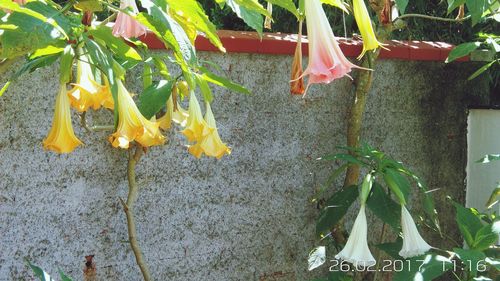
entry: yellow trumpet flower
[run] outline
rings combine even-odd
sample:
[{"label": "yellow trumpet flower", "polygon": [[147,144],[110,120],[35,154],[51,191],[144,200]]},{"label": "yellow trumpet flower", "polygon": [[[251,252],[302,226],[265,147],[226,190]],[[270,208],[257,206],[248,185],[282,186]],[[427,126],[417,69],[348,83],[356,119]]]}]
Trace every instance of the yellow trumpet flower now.
[{"label": "yellow trumpet flower", "polygon": [[199,103],[194,93],[189,94],[189,102],[188,115],[186,126],[186,128],[181,132],[185,135],[189,142],[193,142],[201,140],[213,130],[213,128],[210,128],[206,122],[203,118]]},{"label": "yellow trumpet flower", "polygon": [[221,141],[216,125],[216,122],[214,117],[210,106],[208,102],[206,104],[206,109],[205,120],[210,128],[214,129],[206,136],[203,139],[199,144],[201,149],[206,155],[211,157],[215,157],[219,159],[226,154],[230,155],[231,150],[228,146]]},{"label": "yellow trumpet flower", "polygon": [[89,63],[89,58],[83,54],[77,64],[77,81],[74,85],[73,89],[68,92],[70,100],[71,106],[80,112],[86,111],[91,107],[95,110],[99,109],[107,99],[111,98],[111,93],[107,84],[103,85],[99,84],[95,80],[94,74]]},{"label": "yellow trumpet flower", "polygon": [[129,143],[135,140],[143,146],[147,147],[155,145],[159,145],[165,143],[165,138],[161,133],[159,129],[159,123],[154,121],[147,120],[140,112],[129,93],[126,89],[121,81],[117,79],[118,93],[117,97],[118,101],[118,110],[119,118],[117,130],[109,138],[109,140],[113,146],[127,149],[129,147]]},{"label": "yellow trumpet flower", "polygon": [[47,137],[44,139],[43,144],[44,149],[51,150],[60,153],[68,153],[73,151],[78,146],[83,143],[75,136],[72,125],[71,119],[70,106],[65,83],[60,84],[59,94],[57,95],[54,116],[52,123],[52,127]]},{"label": "yellow trumpet flower", "polygon": [[373,28],[367,8],[363,0],[353,0],[353,10],[354,16],[362,37],[363,41],[363,48],[362,52],[358,58],[359,59],[364,56],[365,52],[371,50],[375,49],[379,47],[383,47],[382,43],[378,42]]},{"label": "yellow trumpet flower", "polygon": [[161,129],[166,130],[170,129],[172,121],[182,126],[186,126],[188,115],[189,117],[188,112],[184,109],[177,102],[177,108],[174,108],[173,100],[171,96],[167,102],[166,109],[166,113],[162,117],[157,120]]}]

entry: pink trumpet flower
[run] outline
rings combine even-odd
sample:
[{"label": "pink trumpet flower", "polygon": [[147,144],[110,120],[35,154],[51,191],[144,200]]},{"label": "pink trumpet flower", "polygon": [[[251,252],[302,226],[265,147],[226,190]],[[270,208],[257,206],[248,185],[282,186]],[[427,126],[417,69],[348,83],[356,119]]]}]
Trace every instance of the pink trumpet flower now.
[{"label": "pink trumpet flower", "polygon": [[[122,12],[118,12],[118,15],[113,28],[113,35],[117,37],[122,37],[127,38],[138,37],[146,33],[146,27],[145,27],[132,17]],[[134,14],[138,14],[138,9],[135,0],[121,0],[120,9],[125,9],[130,7]]]},{"label": "pink trumpet flower", "polygon": [[315,83],[323,83],[327,84],[336,79],[346,76],[351,78],[348,74],[352,68],[365,69],[351,63],[343,54],[337,42],[321,4],[320,0],[307,0],[305,3],[305,11],[307,23],[307,28],[309,44],[309,63],[302,76],[309,75],[308,83],[306,91],[310,84]]}]

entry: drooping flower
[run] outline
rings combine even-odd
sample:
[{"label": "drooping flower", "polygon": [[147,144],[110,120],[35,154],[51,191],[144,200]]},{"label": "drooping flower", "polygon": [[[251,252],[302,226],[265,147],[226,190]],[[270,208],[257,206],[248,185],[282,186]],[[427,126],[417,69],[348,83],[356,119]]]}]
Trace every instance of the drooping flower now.
[{"label": "drooping flower", "polygon": [[341,259],[351,263],[357,267],[367,267],[375,264],[376,262],[369,249],[367,239],[367,223],[365,211],[365,206],[366,205],[362,204],[359,212],[355,221],[347,242],[342,251],[338,253],[335,257],[337,259]]},{"label": "drooping flower", "polygon": [[212,129],[210,133],[204,137],[201,141],[196,144],[189,147],[189,152],[198,158],[201,156],[201,152],[205,153],[208,157],[215,157],[219,159],[226,154],[231,154],[231,149],[225,144],[221,140],[216,126],[216,122],[212,111],[209,103],[207,101],[206,106],[205,120],[209,127]]},{"label": "drooping flower", "polygon": [[171,95],[167,101],[166,110],[166,111],[164,115],[156,121],[159,123],[159,127],[164,130],[167,130],[171,128],[171,126],[173,115],[173,103]]},{"label": "drooping flower", "polygon": [[172,96],[167,100],[166,111],[166,112],[162,117],[157,120],[159,123],[160,128],[164,130],[167,130],[171,128],[172,121],[184,127],[185,125],[186,127],[187,119],[189,115],[187,111],[181,107],[179,103],[177,103],[175,107],[173,101]]},{"label": "drooping flower", "polygon": [[421,255],[423,254],[432,248],[429,244],[426,243],[419,233],[412,217],[404,205],[402,205],[401,214],[401,220],[403,236],[403,245],[399,255],[404,258],[408,258]]},{"label": "drooping flower", "polygon": [[105,101],[111,98],[111,93],[107,85],[102,85],[96,82],[94,74],[89,63],[89,59],[86,55],[82,55],[77,63],[77,78],[73,88],[68,93],[70,100],[71,106],[80,112],[87,111],[90,107],[97,111],[105,102]]},{"label": "drooping flower", "polygon": [[377,39],[373,28],[367,8],[363,0],[353,0],[353,10],[354,16],[362,37],[363,41],[363,48],[362,52],[358,58],[359,59],[364,55],[366,51],[372,50],[377,48],[382,45]]},{"label": "drooping flower", "polygon": [[292,69],[290,85],[290,90],[291,94],[295,94],[300,95],[304,94],[305,91],[304,84],[302,64],[302,24],[303,26],[302,19],[299,23],[299,27],[297,43],[296,47],[293,61],[292,65]]},{"label": "drooping flower", "polygon": [[60,153],[68,153],[73,151],[78,146],[83,143],[75,136],[72,125],[71,119],[70,104],[65,83],[61,83],[58,95],[57,95],[52,127],[48,135],[43,142],[44,149],[51,150]]},{"label": "drooping flower", "polygon": [[181,132],[185,135],[189,142],[193,142],[200,141],[212,131],[213,131],[213,128],[210,128],[207,123],[203,118],[200,106],[197,99],[195,94],[191,93],[189,96],[189,102],[188,115],[186,126],[186,128]]},{"label": "drooping flower", "polygon": [[146,147],[163,144],[165,142],[165,138],[160,131],[158,122],[147,120],[140,112],[129,93],[126,89],[121,81],[117,78],[118,93],[117,97],[118,101],[118,125],[115,133],[110,136],[109,140],[114,147],[127,148],[129,147],[129,143],[135,140],[141,145]]},{"label": "drooping flower", "polygon": [[308,65],[302,76],[309,75],[307,88],[311,83],[329,83],[334,80],[348,75],[352,68],[362,68],[353,64],[345,57],[340,48],[333,33],[330,25],[321,4],[320,0],[307,0],[305,3],[305,11],[307,22],[307,28],[309,44],[309,60]]},{"label": "drooping flower", "polygon": [[[127,38],[138,37],[146,33],[146,28],[136,20],[130,16],[122,12],[118,12],[118,15],[115,22],[113,29],[113,35],[117,37],[122,37]],[[138,9],[135,0],[121,0],[120,9],[125,9],[129,7],[131,8],[133,13],[136,14],[138,13]]]}]

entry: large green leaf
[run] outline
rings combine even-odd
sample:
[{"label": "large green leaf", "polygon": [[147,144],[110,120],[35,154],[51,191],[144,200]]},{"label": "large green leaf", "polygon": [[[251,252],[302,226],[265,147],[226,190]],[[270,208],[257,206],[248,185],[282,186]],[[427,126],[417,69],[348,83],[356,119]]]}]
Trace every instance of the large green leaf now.
[{"label": "large green leaf", "polygon": [[[235,14],[240,18],[249,26],[258,32],[259,35],[262,36],[263,30],[263,20],[261,12],[249,8],[245,5],[241,5],[242,0],[239,1],[235,0],[226,0],[227,5],[232,9]],[[267,12],[263,7],[261,8]],[[248,2],[254,2],[252,0]]]},{"label": "large green leaf", "polygon": [[351,186],[344,189],[338,191],[333,194],[326,202],[326,207],[322,211],[317,222],[316,227],[316,232],[319,236],[328,234],[333,227],[344,217],[347,212],[349,208],[358,196],[358,188],[355,186]]},{"label": "large green leaf", "polygon": [[495,244],[496,241],[497,243],[498,237],[498,233],[496,233],[493,229],[492,225],[488,224],[483,226],[482,227],[476,234],[474,238],[474,242],[472,246],[473,249],[480,250],[484,250]]},{"label": "large green leaf", "polygon": [[449,54],[445,62],[448,63],[465,56],[470,54],[470,53],[478,48],[481,44],[480,42],[466,42],[468,43],[463,43],[454,47],[450,53]]},{"label": "large green leaf", "polygon": [[27,262],[28,264],[37,278],[39,278],[40,281],[54,281],[49,274],[39,267],[35,265],[28,261]]},{"label": "large green leaf", "polygon": [[395,0],[397,6],[401,14],[404,14],[406,10],[406,8],[409,2],[409,0]]},{"label": "large green leaf", "polygon": [[279,6],[287,10],[293,14],[294,14],[298,19],[299,15],[297,8],[292,0],[268,0],[266,1],[274,5]]},{"label": "large green leaf", "polygon": [[60,275],[62,281],[72,281],[72,279],[66,275],[61,271],[59,271]]},{"label": "large green leaf", "polygon": [[94,38],[94,40],[99,40],[101,45],[104,45],[110,49],[121,61],[124,67],[129,68],[135,65],[142,60],[142,59],[138,52],[134,48],[127,44],[120,38],[115,37],[112,33],[112,29],[107,26],[100,25],[92,29],[88,30],[88,34]]},{"label": "large green leaf", "polygon": [[392,227],[397,234],[401,231],[400,223],[401,209],[400,205],[390,198],[390,197],[376,181],[373,185],[371,195],[368,200],[367,203],[368,208],[379,218],[385,223]]},{"label": "large green leaf", "polygon": [[155,82],[148,87],[143,92],[139,97],[139,103],[138,107],[141,113],[148,119],[152,117],[162,109],[166,106],[167,101],[171,94],[173,86],[174,85],[173,80],[160,80],[159,82]]},{"label": "large green leaf", "polygon": [[466,0],[448,0],[448,8],[447,12],[448,14],[450,13],[461,5],[465,3]]},{"label": "large green leaf", "polygon": [[488,69],[495,63],[496,63],[500,62],[500,59],[496,59],[498,60],[494,60],[484,65],[476,71],[469,77],[468,76],[468,80],[471,80],[477,77],[487,70]]},{"label": "large green leaf", "polygon": [[458,256],[464,265],[471,273],[474,278],[477,274],[478,270],[477,266],[479,262],[484,262],[486,255],[482,252],[477,250],[469,249],[454,248],[453,250]]},{"label": "large green leaf", "polygon": [[349,14],[349,11],[348,11],[346,6],[343,0],[321,0],[321,2],[338,8],[342,10],[346,13]]},{"label": "large green leaf", "polygon": [[489,5],[487,0],[466,0],[465,2],[471,16],[472,24],[473,26],[477,24],[481,19],[483,14],[487,9]]},{"label": "large green leaf", "polygon": [[225,52],[225,50],[220,39],[217,34],[216,26],[211,22],[201,6],[196,0],[185,0],[181,1],[175,0],[166,0],[172,12],[177,14],[184,18],[187,22],[195,27],[199,31],[204,33],[210,41],[213,44],[222,51]]},{"label": "large green leaf", "polygon": [[[69,30],[70,23],[68,19],[58,14],[59,12],[51,6],[41,1],[33,1],[26,4],[25,8],[19,8],[19,12],[14,12],[6,17],[1,29],[3,33],[0,36],[0,45],[2,46],[0,56],[4,58],[11,58],[27,54],[50,45],[61,45],[67,35],[61,25]],[[13,1],[2,1],[0,7],[7,2],[11,2],[5,5],[10,6]],[[7,26],[15,26],[15,28],[4,28]],[[32,14],[40,15],[35,18]]]},{"label": "large green leaf", "polygon": [[216,85],[224,87],[231,90],[245,94],[251,94],[251,92],[247,89],[241,85],[231,81],[228,79],[217,75],[211,72],[207,69],[203,67],[200,67],[200,70],[204,73],[200,76],[208,82]]},{"label": "large green leaf", "polygon": [[75,54],[73,49],[71,45],[67,45],[61,57],[60,66],[60,83],[69,83],[71,79],[72,73],[72,68]]},{"label": "large green leaf", "polygon": [[463,207],[463,206],[453,201],[456,211],[456,221],[467,245],[472,248],[473,247],[476,235],[483,226],[477,214],[477,211],[473,211],[472,209]]},{"label": "large green leaf", "polygon": [[451,269],[453,264],[448,258],[440,255],[434,254],[428,254],[421,256],[412,258],[404,261],[402,270],[395,273],[392,280],[395,281],[400,281],[421,280],[430,281],[442,275],[447,271]]},{"label": "large green leaf", "polygon": [[401,204],[405,204],[408,200],[410,193],[410,185],[406,177],[401,174],[396,170],[391,168],[385,168],[383,174],[383,178],[387,185],[394,193],[399,200]]},{"label": "large green leaf", "polygon": [[375,245],[378,248],[386,253],[394,259],[397,260],[403,260],[403,258],[399,255],[399,251],[400,251],[402,247],[403,241],[399,236],[395,242],[384,243]]},{"label": "large green leaf", "polygon": [[141,0],[143,7],[147,9],[149,13],[139,13],[135,18],[149,29],[162,40],[164,44],[174,51],[174,54],[183,71],[187,71],[185,64],[192,65],[197,64],[196,53],[194,47],[191,43],[187,35],[180,24],[175,21],[172,17],[165,12],[163,6],[167,6],[165,0],[158,0],[154,1],[146,0]]},{"label": "large green leaf", "polygon": [[104,47],[95,41],[85,37],[85,47],[90,57],[92,62],[96,65],[99,70],[105,74],[108,80],[114,102],[114,124],[116,128],[118,121],[118,104],[117,100],[118,92],[118,87],[116,81],[116,75],[114,70],[114,66],[115,62],[113,58],[111,53]]}]

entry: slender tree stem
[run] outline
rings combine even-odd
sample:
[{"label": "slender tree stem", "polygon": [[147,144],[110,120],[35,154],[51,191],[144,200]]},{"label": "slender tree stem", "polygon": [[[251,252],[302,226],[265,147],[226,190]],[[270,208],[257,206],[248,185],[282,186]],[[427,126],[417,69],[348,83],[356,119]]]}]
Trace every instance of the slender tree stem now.
[{"label": "slender tree stem", "polygon": [[[362,126],[363,116],[367,99],[373,80],[373,71],[360,70],[354,80],[355,88],[355,96],[353,104],[350,111],[347,130],[347,146],[354,147],[358,147],[359,143]],[[357,184],[359,179],[360,169],[358,165],[350,165],[347,170],[344,185],[346,187]],[[366,53],[361,62],[361,66],[365,68],[373,69],[375,61],[379,53],[379,49],[374,52],[370,51]]]},{"label": "slender tree stem", "polygon": [[142,252],[138,243],[137,238],[135,220],[134,216],[133,211],[134,204],[138,196],[139,189],[136,183],[135,170],[136,165],[140,159],[143,153],[143,149],[141,145],[137,145],[134,154],[129,148],[128,173],[129,192],[126,203],[120,199],[127,219],[128,232],[130,245],[134,253],[136,260],[136,262],[140,269],[142,274],[145,281],[150,281],[151,279],[148,267],[142,255]]},{"label": "slender tree stem", "polygon": [[470,17],[471,16],[467,16],[462,18],[453,19],[455,18],[449,18],[437,17],[428,15],[420,14],[405,14],[403,15],[402,15],[393,20],[393,22],[399,19],[410,18],[412,17],[417,18],[422,18],[432,20],[450,22],[461,22],[469,19]]}]

